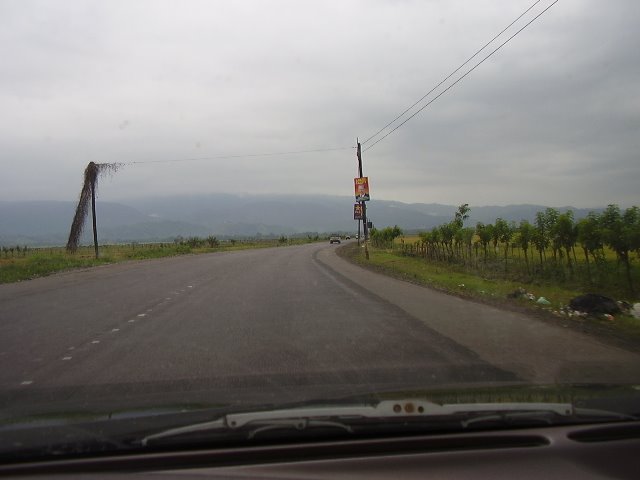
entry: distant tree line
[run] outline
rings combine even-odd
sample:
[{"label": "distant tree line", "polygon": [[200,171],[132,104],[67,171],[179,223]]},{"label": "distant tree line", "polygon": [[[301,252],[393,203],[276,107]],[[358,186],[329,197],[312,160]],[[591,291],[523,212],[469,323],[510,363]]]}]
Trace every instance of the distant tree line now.
[{"label": "distant tree line", "polygon": [[9,258],[10,253],[12,258],[16,256],[22,256],[22,257],[26,256],[29,249],[26,245],[22,247],[19,245],[14,246],[2,246],[0,250],[4,256],[4,258]]},{"label": "distant tree line", "polygon": [[[458,208],[452,221],[419,234],[421,240],[411,245],[402,244],[402,253],[421,256],[428,260],[458,264],[482,272],[501,271],[538,278],[551,277],[562,280],[569,279],[583,281],[590,285],[601,285],[622,275],[630,292],[634,294],[634,269],[632,265],[632,253],[637,258],[640,254],[640,210],[636,205],[623,211],[616,205],[610,205],[600,214],[592,213],[577,222],[571,210],[563,214],[552,208],[537,213],[533,224],[524,219],[518,224],[497,218],[493,224],[478,222],[475,227],[465,226],[470,210],[468,203]],[[606,248],[615,254],[615,262],[607,261]]]}]

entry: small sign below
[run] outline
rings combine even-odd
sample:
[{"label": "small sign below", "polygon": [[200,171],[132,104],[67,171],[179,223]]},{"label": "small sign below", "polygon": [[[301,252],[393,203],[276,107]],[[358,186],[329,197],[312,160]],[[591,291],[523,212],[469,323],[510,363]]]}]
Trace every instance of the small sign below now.
[{"label": "small sign below", "polygon": [[362,220],[363,218],[363,209],[361,204],[357,203],[358,204],[354,204],[354,220]]}]

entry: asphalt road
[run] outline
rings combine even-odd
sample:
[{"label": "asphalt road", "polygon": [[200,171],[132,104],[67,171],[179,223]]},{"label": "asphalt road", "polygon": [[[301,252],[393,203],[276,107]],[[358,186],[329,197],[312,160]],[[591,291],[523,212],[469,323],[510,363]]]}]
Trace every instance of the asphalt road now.
[{"label": "asphalt road", "polygon": [[334,255],[336,246],[310,245],[177,257],[158,260],[110,265],[0,286],[0,406],[5,412],[72,402],[98,405],[120,399],[128,406],[137,398],[142,406],[150,397],[162,402],[265,403],[340,396],[379,391],[493,383],[596,380],[639,381],[640,357],[533,319],[455,298],[359,269]]}]

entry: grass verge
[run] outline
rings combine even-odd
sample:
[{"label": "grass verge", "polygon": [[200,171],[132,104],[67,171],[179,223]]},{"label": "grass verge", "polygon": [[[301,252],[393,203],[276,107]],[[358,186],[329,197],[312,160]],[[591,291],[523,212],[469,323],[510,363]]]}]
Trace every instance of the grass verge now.
[{"label": "grass verge", "polygon": [[23,258],[3,260],[0,264],[0,283],[10,283],[48,275],[56,272],[68,270],[76,268],[83,268],[112,263],[113,259],[110,257],[104,256],[98,259],[82,257],[76,257],[57,253],[52,255],[46,254],[36,254]]}]

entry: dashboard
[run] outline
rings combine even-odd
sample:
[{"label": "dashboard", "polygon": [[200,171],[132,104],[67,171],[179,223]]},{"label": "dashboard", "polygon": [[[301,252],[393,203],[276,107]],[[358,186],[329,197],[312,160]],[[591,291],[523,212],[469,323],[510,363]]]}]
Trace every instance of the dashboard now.
[{"label": "dashboard", "polygon": [[567,479],[638,478],[640,474],[640,422],[622,422],[603,424],[485,431],[462,434],[427,435],[302,443],[284,443],[243,447],[171,451],[128,455],[110,456],[0,465],[0,477],[23,478],[90,478],[185,479],[189,478],[280,479],[325,479],[452,478],[512,478],[525,479],[558,478]]}]

